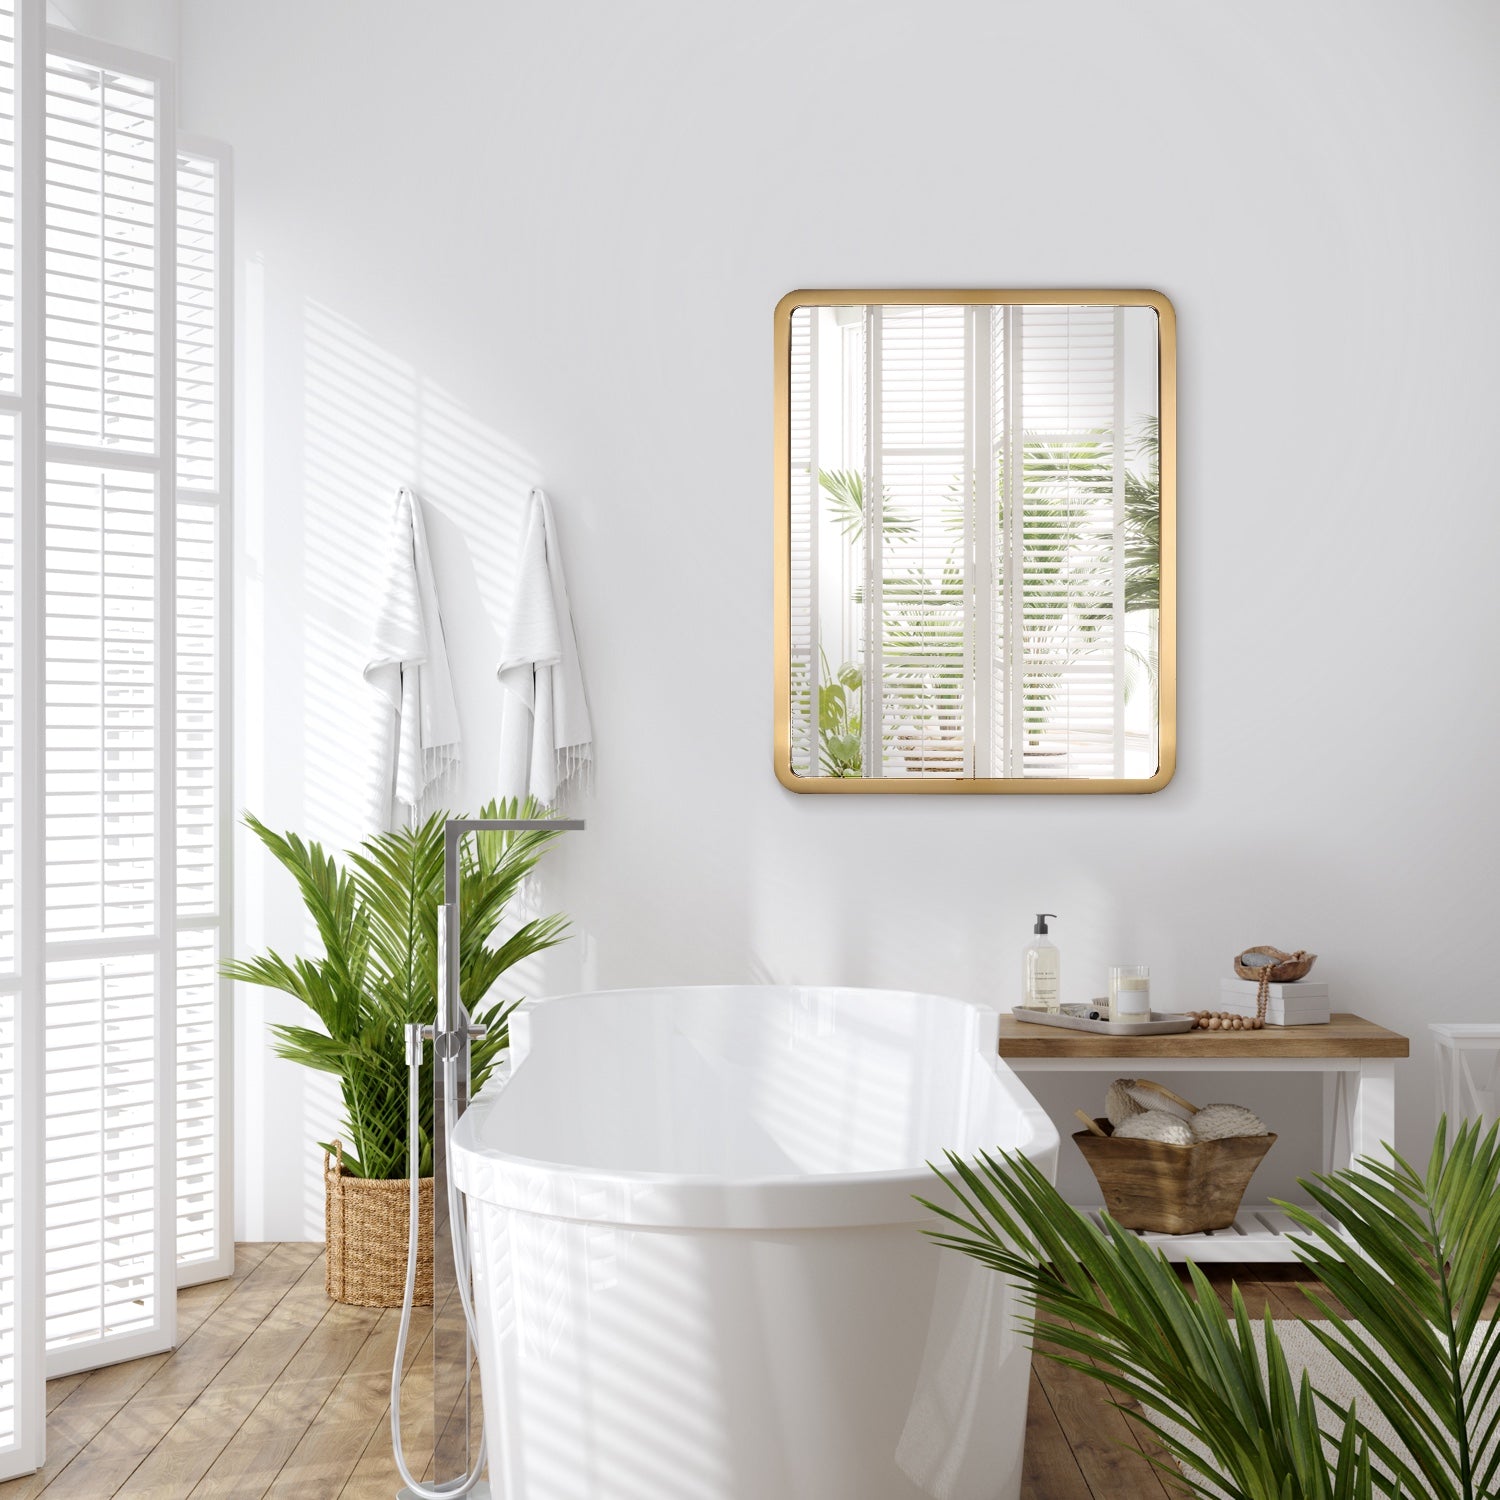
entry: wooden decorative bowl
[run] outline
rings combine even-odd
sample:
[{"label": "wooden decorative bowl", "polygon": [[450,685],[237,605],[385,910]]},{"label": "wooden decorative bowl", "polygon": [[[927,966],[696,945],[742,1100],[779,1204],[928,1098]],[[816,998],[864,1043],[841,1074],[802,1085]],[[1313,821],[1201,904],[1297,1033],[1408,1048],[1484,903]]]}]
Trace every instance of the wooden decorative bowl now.
[{"label": "wooden decorative bowl", "polygon": [[[1232,1225],[1253,1173],[1277,1139],[1275,1134],[1229,1138],[1180,1146],[1140,1139],[1114,1140],[1081,1130],[1072,1137],[1099,1181],[1108,1213],[1122,1228],[1181,1235],[1223,1229]],[[1108,1133],[1113,1127],[1102,1117],[1095,1122]]]},{"label": "wooden decorative bowl", "polygon": [[[1240,978],[1258,981],[1269,967],[1269,981],[1276,983],[1296,982],[1308,974],[1316,961],[1317,955],[1301,949],[1294,953],[1286,953],[1274,947],[1262,946],[1245,950],[1234,958],[1234,968]],[[1243,961],[1250,958],[1261,958],[1261,964],[1248,964]]]}]

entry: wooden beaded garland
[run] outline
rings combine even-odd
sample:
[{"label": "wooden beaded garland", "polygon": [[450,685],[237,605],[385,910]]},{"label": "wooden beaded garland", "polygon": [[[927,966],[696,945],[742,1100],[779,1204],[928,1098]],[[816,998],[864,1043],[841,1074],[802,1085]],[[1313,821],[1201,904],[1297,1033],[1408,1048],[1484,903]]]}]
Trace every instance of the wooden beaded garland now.
[{"label": "wooden beaded garland", "polygon": [[1190,1012],[1195,1024],[1195,1029],[1206,1030],[1260,1030],[1265,1028],[1265,1022],[1260,1016],[1252,1017],[1242,1015],[1234,1012],[1201,1010]]}]

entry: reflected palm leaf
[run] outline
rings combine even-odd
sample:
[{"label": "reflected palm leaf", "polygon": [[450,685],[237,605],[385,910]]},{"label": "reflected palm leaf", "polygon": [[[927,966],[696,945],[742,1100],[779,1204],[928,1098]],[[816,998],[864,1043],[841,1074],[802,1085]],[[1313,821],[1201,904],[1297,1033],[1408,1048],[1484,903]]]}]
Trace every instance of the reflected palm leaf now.
[{"label": "reflected palm leaf", "polygon": [[[859,471],[848,469],[830,471],[819,469],[820,487],[829,500],[830,508],[842,534],[853,543],[862,540],[865,530],[864,477]],[[917,529],[915,523],[892,504],[888,491],[881,490],[881,532],[884,539],[913,536]]]}]

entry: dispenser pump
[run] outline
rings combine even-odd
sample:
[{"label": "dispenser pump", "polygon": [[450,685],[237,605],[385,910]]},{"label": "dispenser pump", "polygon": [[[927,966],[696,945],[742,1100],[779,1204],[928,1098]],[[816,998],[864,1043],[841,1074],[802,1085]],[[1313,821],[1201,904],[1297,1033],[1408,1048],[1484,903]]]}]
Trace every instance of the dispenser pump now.
[{"label": "dispenser pump", "polygon": [[1056,919],[1057,914],[1053,913],[1039,913],[1037,917],[1033,930],[1035,934],[1047,934],[1049,930],[1047,923],[1047,918]]}]

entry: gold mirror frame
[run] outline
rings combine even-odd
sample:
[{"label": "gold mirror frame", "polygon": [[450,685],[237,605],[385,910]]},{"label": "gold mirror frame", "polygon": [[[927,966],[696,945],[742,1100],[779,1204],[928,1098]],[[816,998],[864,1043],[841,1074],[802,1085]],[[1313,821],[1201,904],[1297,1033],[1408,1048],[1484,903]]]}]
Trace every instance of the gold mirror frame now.
[{"label": "gold mirror frame", "polygon": [[[1176,585],[1176,324],[1173,304],[1160,292],[1139,289],[951,290],[842,289],[793,291],[781,299],[774,312],[774,424],[775,502],[774,637],[775,665],[774,766],[780,784],[799,794],[1139,794],[1157,792],[1171,780],[1177,765],[1176,685],[1177,608]],[[876,305],[1011,305],[1142,306],[1154,309],[1158,317],[1158,374],[1161,532],[1158,673],[1158,769],[1150,778],[1059,778],[863,777],[800,776],[793,773],[791,749],[791,453],[790,433],[792,316],[801,307]]]}]

